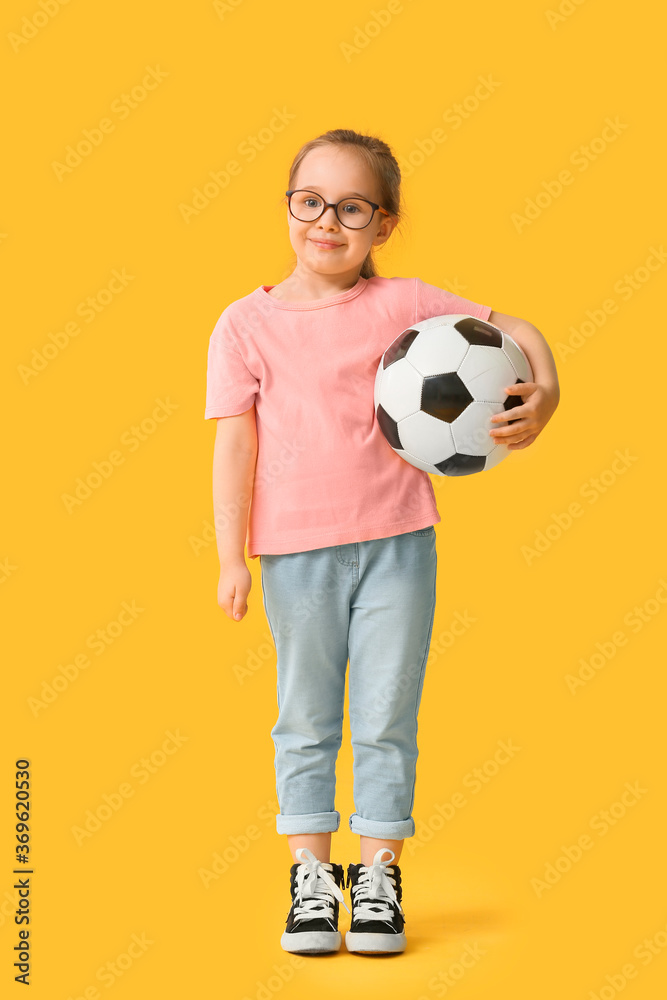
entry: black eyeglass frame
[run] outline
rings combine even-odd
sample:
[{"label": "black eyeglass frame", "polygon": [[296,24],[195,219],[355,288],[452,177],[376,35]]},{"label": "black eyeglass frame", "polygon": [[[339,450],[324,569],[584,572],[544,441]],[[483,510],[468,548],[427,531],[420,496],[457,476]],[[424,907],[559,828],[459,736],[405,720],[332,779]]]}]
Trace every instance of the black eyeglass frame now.
[{"label": "black eyeglass frame", "polygon": [[[288,198],[288,207],[291,215],[299,221],[304,221],[313,222],[320,218],[329,207],[334,208],[336,216],[344,227],[359,231],[368,226],[372,222],[374,214],[378,210],[389,217],[391,217],[390,213],[379,205],[365,198],[354,196],[341,199],[336,203],[326,203],[319,193],[310,189],[295,189],[284,192]],[[338,213],[338,206],[343,202],[352,200],[357,201],[364,201],[372,207],[373,211],[369,220],[364,226],[358,227],[352,227],[345,223]],[[306,191],[313,194],[323,201],[322,209],[319,214],[312,219],[308,220],[300,220],[294,213],[291,208],[291,196],[298,191]]]}]

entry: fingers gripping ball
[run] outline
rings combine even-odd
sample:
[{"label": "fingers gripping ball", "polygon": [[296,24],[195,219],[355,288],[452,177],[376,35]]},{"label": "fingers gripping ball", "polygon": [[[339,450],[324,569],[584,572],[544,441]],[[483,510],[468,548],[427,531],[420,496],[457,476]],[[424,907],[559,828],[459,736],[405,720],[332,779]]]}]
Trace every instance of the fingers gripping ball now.
[{"label": "fingers gripping ball", "polygon": [[534,381],[529,361],[517,343],[498,327],[469,315],[451,314],[422,320],[401,333],[385,351],[378,367],[374,389],[375,412],[379,427],[392,449],[410,464],[431,474],[453,476],[467,475],[493,468],[512,451],[504,444],[494,442],[488,431],[492,430],[491,416],[521,404],[522,397],[505,393],[505,387],[517,383]]}]

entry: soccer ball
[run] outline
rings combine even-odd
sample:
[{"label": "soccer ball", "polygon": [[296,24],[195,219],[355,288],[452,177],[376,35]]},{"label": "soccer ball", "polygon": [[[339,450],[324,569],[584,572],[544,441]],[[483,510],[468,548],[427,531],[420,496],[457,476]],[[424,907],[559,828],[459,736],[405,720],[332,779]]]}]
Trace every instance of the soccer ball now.
[{"label": "soccer ball", "polygon": [[489,417],[524,402],[519,396],[505,394],[504,387],[519,382],[534,381],[528,360],[516,342],[496,326],[466,314],[449,314],[426,319],[403,331],[384,352],[377,370],[374,389],[375,414],[380,428],[393,450],[410,464],[431,474],[453,476],[466,475],[490,469],[512,452],[506,445],[495,443],[488,430],[505,424],[492,424]]}]

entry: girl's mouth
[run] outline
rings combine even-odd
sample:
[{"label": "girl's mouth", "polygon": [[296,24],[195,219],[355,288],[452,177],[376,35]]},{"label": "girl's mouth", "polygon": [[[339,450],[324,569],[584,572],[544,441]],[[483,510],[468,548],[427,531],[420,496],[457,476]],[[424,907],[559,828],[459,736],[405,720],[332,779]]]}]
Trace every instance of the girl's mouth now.
[{"label": "girl's mouth", "polygon": [[315,240],[311,240],[315,246],[327,250],[333,250],[343,245],[331,242],[319,241]]}]

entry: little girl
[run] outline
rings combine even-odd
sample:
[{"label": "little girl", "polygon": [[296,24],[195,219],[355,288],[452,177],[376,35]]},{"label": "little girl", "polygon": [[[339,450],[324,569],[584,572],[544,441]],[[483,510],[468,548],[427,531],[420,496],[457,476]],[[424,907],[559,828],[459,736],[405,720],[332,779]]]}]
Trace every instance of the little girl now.
[{"label": "little girl", "polygon": [[264,607],[276,648],[278,717],[273,731],[278,802],[277,832],[286,835],[292,858],[290,886],[292,901],[280,945],[288,952],[321,953],[339,950],[338,910],[345,903],[343,866],[330,862],[331,833],[339,829],[340,815],[334,805],[336,759],[341,743],[346,670],[349,659],[349,717],[354,758],[354,804],[349,826],[360,838],[360,864],[347,865],[347,886],[351,888],[351,926],[345,937],[347,950],[366,953],[402,952],[406,946],[399,860],[404,838],[413,836],[418,714],[434,616],[437,562],[434,525],[440,521],[430,477],[393,452],[374,418],[374,379],[383,351],[404,329],[431,316],[463,312],[501,327],[519,343],[530,361],[535,381],[506,388],[525,402],[493,417],[492,438],[518,450],[531,444],[552,416],[560,397],[553,354],[535,326],[414,278],[376,276],[371,249],[384,244],[400,220],[400,169],[388,145],[378,138],[336,128],[306,143],[292,162],[286,195],[289,237],[297,259],[293,272],[278,285],[263,285],[227,306],[217,322],[209,343],[205,418],[217,419],[213,469],[215,527],[220,566],[218,603],[233,621],[245,617],[252,579],[243,554],[260,559]]}]

